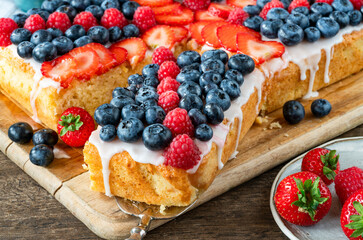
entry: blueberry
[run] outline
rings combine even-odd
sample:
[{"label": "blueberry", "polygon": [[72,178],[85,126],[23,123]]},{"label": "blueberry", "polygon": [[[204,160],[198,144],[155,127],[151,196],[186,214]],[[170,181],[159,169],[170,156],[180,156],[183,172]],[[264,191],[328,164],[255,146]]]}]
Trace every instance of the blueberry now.
[{"label": "blueberry", "polygon": [[104,0],[91,0],[91,4],[95,5],[100,6]]},{"label": "blueberry", "polygon": [[133,92],[126,88],[124,88],[118,87],[114,89],[112,93],[112,97],[114,98],[122,95],[127,96],[133,99],[135,98],[135,94]]},{"label": "blueberry", "polygon": [[119,10],[120,8],[120,6],[118,0],[106,0],[102,2],[101,7],[105,10],[111,8],[115,8]]},{"label": "blueberry", "polygon": [[253,16],[248,18],[243,22],[243,24],[244,26],[254,30],[259,32],[260,28],[261,23],[265,20],[262,17],[258,16]]},{"label": "blueberry", "polygon": [[350,21],[348,14],[344,12],[337,11],[333,11],[330,15],[329,17],[336,21],[339,24],[340,28],[344,28],[345,27],[349,24],[349,19]]},{"label": "blueberry", "polygon": [[256,5],[248,5],[244,7],[243,10],[251,16],[259,15],[260,11],[261,11],[260,7],[259,7]]},{"label": "blueberry", "polygon": [[74,41],[74,45],[75,49],[77,47],[81,47],[93,42],[92,39],[88,36],[85,36],[81,37]]},{"label": "blueberry", "polygon": [[201,141],[209,141],[213,136],[213,131],[211,127],[209,125],[205,124],[200,124],[202,125],[197,126],[195,130],[195,138]]},{"label": "blueberry", "polygon": [[50,34],[51,35],[53,39],[58,37],[63,36],[63,33],[60,29],[56,28],[50,28],[46,29]]},{"label": "blueberry", "polygon": [[128,118],[130,119],[122,120],[120,123],[117,128],[117,135],[120,140],[126,142],[135,142],[141,138],[144,128],[142,121],[136,118]]},{"label": "blueberry", "polygon": [[140,85],[132,84],[128,86],[127,89],[131,91],[135,94],[137,93],[140,87]]},{"label": "blueberry", "polygon": [[222,76],[218,73],[214,71],[209,71],[204,73],[203,73],[199,79],[199,85],[202,87],[209,83],[214,83],[218,85],[220,84],[222,80]]},{"label": "blueberry", "polygon": [[145,128],[142,135],[142,139],[145,146],[147,148],[150,150],[155,151],[162,150],[169,146],[173,138],[172,135],[171,131],[165,126],[161,124],[157,123],[149,126]]},{"label": "blueberry", "polygon": [[120,109],[110,104],[107,104],[107,103],[100,106],[96,109],[94,114],[94,118],[97,123],[102,126],[110,124],[116,126],[119,122],[121,118],[121,113]]},{"label": "blueberry", "polygon": [[88,30],[87,34],[93,41],[94,42],[99,43],[104,45],[105,44],[109,41],[109,32],[105,27],[99,26],[95,26],[93,27],[92,27]]},{"label": "blueberry", "polygon": [[99,134],[101,140],[102,140],[106,142],[110,142],[114,140],[116,138],[117,134],[117,130],[115,126],[113,125],[106,125],[102,127]]},{"label": "blueberry", "polygon": [[303,14],[307,16],[308,14],[309,16],[309,9],[306,7],[296,7],[298,8],[294,8],[291,12],[291,13],[295,13],[295,12]]},{"label": "blueberry", "polygon": [[272,0],[257,0],[257,6],[261,8],[262,9],[267,3],[271,1]]},{"label": "blueberry", "polygon": [[262,35],[268,38],[272,39],[277,38],[279,28],[283,25],[283,21],[279,19],[277,19],[272,21],[268,20],[262,22],[260,27],[260,31]]},{"label": "blueberry", "polygon": [[195,127],[201,124],[207,123],[207,119],[205,115],[198,109],[194,108],[190,110],[189,110],[188,114],[192,122]]},{"label": "blueberry", "polygon": [[193,94],[189,94],[187,95],[186,95],[180,100],[179,107],[188,111],[194,108],[202,110],[203,108],[203,101],[197,95]]},{"label": "blueberry", "polygon": [[108,29],[109,33],[109,41],[112,42],[116,42],[122,39],[123,35],[123,34],[122,30],[117,26],[113,26],[115,27],[112,27]]},{"label": "blueberry", "polygon": [[221,60],[215,59],[206,59],[208,60],[203,61],[200,66],[200,71],[204,73],[212,70],[218,72],[219,74],[224,75],[225,71],[225,65]]},{"label": "blueberry", "polygon": [[199,53],[195,51],[184,51],[179,55],[177,59],[177,63],[180,68],[182,68],[191,64],[196,63],[200,63],[201,61],[201,57]]},{"label": "blueberry", "polygon": [[31,126],[27,123],[23,122],[19,122],[10,126],[8,130],[8,136],[12,141],[16,143],[23,144],[30,142],[30,141],[32,138],[33,134],[33,130]]},{"label": "blueberry", "polygon": [[224,51],[220,49],[216,49],[218,50],[209,50],[203,53],[201,57],[201,61],[203,62],[209,59],[214,59],[222,61],[225,65],[227,63],[228,59],[228,54]]},{"label": "blueberry", "polygon": [[34,48],[32,52],[32,57],[33,55],[34,60],[41,63],[45,61],[50,61],[57,57],[57,51],[56,47],[52,44],[48,42],[43,42],[45,43],[41,43]]},{"label": "blueberry", "polygon": [[237,70],[233,69],[229,69],[226,73],[225,75],[225,79],[233,80],[237,82],[240,86],[242,85],[244,81],[244,77],[243,77],[242,73]]},{"label": "blueberry", "polygon": [[311,12],[319,13],[323,16],[328,16],[333,10],[332,6],[326,3],[322,2],[318,2],[311,5],[311,9],[310,7]]},{"label": "blueberry", "polygon": [[200,64],[198,63],[195,63],[191,64],[182,68],[181,71],[194,70],[200,71],[199,70],[199,68]]},{"label": "blueberry", "polygon": [[215,125],[217,125],[221,123],[224,119],[224,115],[223,111],[221,107],[215,104],[210,104],[210,103],[205,105],[203,111],[207,118],[208,123]]},{"label": "blueberry", "polygon": [[299,13],[291,13],[287,19],[286,18],[286,23],[289,24],[295,24],[299,26],[303,29],[307,28],[309,25],[310,24],[309,21],[308,17],[306,15]]},{"label": "blueberry", "polygon": [[305,112],[304,108],[300,102],[293,100],[286,102],[283,107],[283,114],[286,121],[291,124],[296,124],[303,120],[304,116],[305,116]]},{"label": "blueberry", "polygon": [[165,111],[159,106],[152,106],[154,107],[149,107],[145,112],[145,119],[147,124],[162,123],[163,123],[164,120],[166,115]]},{"label": "blueberry", "polygon": [[221,82],[220,87],[221,89],[228,94],[231,100],[233,100],[239,97],[241,93],[241,91],[239,85],[236,81],[227,79],[225,79]]},{"label": "blueberry", "polygon": [[280,40],[284,45],[291,46],[296,45],[302,41],[304,36],[304,34],[303,29],[299,26],[295,24],[289,24],[287,23],[282,26],[278,32],[278,36]]},{"label": "blueberry", "polygon": [[310,24],[310,26],[315,26],[317,22],[322,16],[320,13],[312,13],[308,15],[309,20]]},{"label": "blueberry", "polygon": [[145,66],[142,71],[142,75],[146,78],[147,77],[157,77],[158,75],[159,65],[157,64],[149,64]]},{"label": "blueberry", "polygon": [[121,96],[118,96],[112,99],[110,103],[111,105],[116,107],[120,109],[121,111],[124,106],[132,104],[136,104],[135,100],[129,97],[124,95],[119,95]]},{"label": "blueberry", "polygon": [[228,110],[231,105],[231,101],[229,95],[225,92],[219,89],[213,89],[208,92],[206,96],[206,103],[209,104],[214,104],[220,106],[223,110],[224,111]]},{"label": "blueberry", "polygon": [[50,33],[47,31],[42,29],[33,33],[31,37],[30,41],[36,45],[41,44],[39,43],[50,42],[52,41],[52,37]]},{"label": "blueberry", "polygon": [[193,69],[194,70],[183,70],[177,75],[176,79],[178,82],[183,83],[187,81],[191,81],[198,82],[201,75],[202,74],[198,71]]},{"label": "blueberry", "polygon": [[28,15],[33,15],[37,14],[41,16],[44,20],[46,22],[50,14],[49,12],[39,8],[31,8],[33,9],[29,9],[27,12]]},{"label": "blueberry", "polygon": [[322,18],[318,20],[316,26],[320,31],[322,36],[326,38],[330,38],[334,36],[338,33],[339,29],[339,25],[337,22],[332,19],[328,17],[322,17]]},{"label": "blueberry", "polygon": [[49,12],[53,12],[60,6],[61,2],[62,1],[49,0],[47,0],[42,3],[41,8]]},{"label": "blueberry", "polygon": [[147,100],[146,100],[139,105],[145,110],[145,111],[151,107],[158,106],[158,103],[153,99],[149,99]]},{"label": "blueberry", "polygon": [[327,115],[331,112],[332,107],[329,101],[328,101],[324,99],[315,99],[311,105],[311,110],[314,116],[320,118],[321,118]]},{"label": "blueberry", "polygon": [[32,35],[32,34],[29,30],[22,28],[18,28],[13,31],[10,36],[10,39],[13,44],[17,45],[22,42],[25,41],[29,41]]},{"label": "blueberry", "polygon": [[23,27],[26,20],[29,16],[28,14],[24,13],[16,13],[18,14],[14,14],[12,17],[12,18],[17,24],[19,28],[22,28]]},{"label": "blueberry", "polygon": [[86,33],[85,29],[80,25],[73,25],[68,29],[66,30],[65,35],[67,37],[73,41],[74,41],[79,38],[85,35]]},{"label": "blueberry", "polygon": [[[73,49],[73,41],[68,38],[64,36],[60,36],[62,37],[58,37],[54,39],[53,39],[52,43],[57,49],[57,51],[58,55],[62,55],[67,53]],[[75,43],[76,47],[80,47],[78,46],[80,45],[76,44]]]},{"label": "blueberry", "polygon": [[335,9],[334,10],[345,12],[348,12],[353,10],[354,8],[352,4],[349,0],[334,0],[331,6]]},{"label": "blueberry", "polygon": [[91,5],[91,1],[89,0],[71,0],[70,5],[79,11],[84,11],[87,6]]},{"label": "blueberry", "polygon": [[140,88],[135,97],[136,102],[140,104],[146,100],[151,99],[155,99],[153,100],[157,101],[159,96],[158,95],[153,87],[148,86],[144,86]]},{"label": "blueberry", "polygon": [[32,138],[33,144],[36,145],[44,144],[51,147],[56,145],[58,141],[58,135],[54,130],[50,129],[42,129],[36,132],[35,132]]},{"label": "blueberry", "polygon": [[140,33],[140,32],[139,28],[135,25],[133,24],[130,24],[126,25],[123,29],[124,37],[126,38],[139,37]]},{"label": "blueberry", "polygon": [[141,6],[136,2],[132,1],[128,1],[123,4],[122,5],[121,10],[126,19],[131,20],[133,20],[133,16],[137,8]]},{"label": "blueberry", "polygon": [[53,162],[54,158],[54,154],[52,148],[44,144],[40,144],[32,148],[29,155],[29,158],[32,163],[38,166],[42,166],[44,167],[49,165]]},{"label": "blueberry", "polygon": [[148,77],[144,78],[144,80],[143,85],[145,86],[149,86],[154,88],[158,88],[157,87],[159,84],[159,80],[155,77]]},{"label": "blueberry", "polygon": [[290,0],[281,0],[279,1],[283,4],[284,8],[284,9],[288,9],[289,6],[291,2]]},{"label": "blueberry", "polygon": [[77,14],[77,10],[73,7],[68,5],[63,5],[61,6],[55,11],[60,12],[67,14],[70,20],[73,21],[73,20]]},{"label": "blueberry", "polygon": [[350,21],[349,20],[350,25],[354,26],[359,25],[362,20],[362,14],[361,12],[357,10],[353,10],[353,11],[348,12],[348,14]]},{"label": "blueberry", "polygon": [[251,73],[255,68],[255,64],[252,58],[247,55],[241,54],[235,54],[237,55],[233,55],[228,62],[228,65],[229,69],[233,69],[237,70],[243,74],[241,75],[245,75]]},{"label": "blueberry", "polygon": [[309,27],[304,30],[305,35],[305,39],[309,42],[314,42],[320,39],[320,35],[321,35],[319,30],[315,27]]},{"label": "blueberry", "polygon": [[177,91],[177,92],[180,97],[181,98],[185,96],[190,94],[194,94],[200,97],[202,96],[202,90],[200,86],[196,83],[192,81],[184,81],[179,87]]},{"label": "blueberry", "polygon": [[130,75],[128,78],[128,84],[130,85],[134,84],[137,85],[142,85],[144,81],[144,77],[142,75],[138,74],[132,74],[134,75]]},{"label": "blueberry", "polygon": [[136,118],[142,120],[144,119],[145,113],[144,109],[140,106],[135,104],[130,104],[125,106],[124,106],[121,111],[121,117],[123,120],[131,118]]},{"label": "blueberry", "polygon": [[100,6],[95,5],[91,5],[89,6],[84,10],[87,12],[89,12],[93,14],[93,16],[99,20],[102,18],[104,11]]},{"label": "blueberry", "polygon": [[208,92],[214,89],[219,89],[218,85],[217,85],[214,83],[209,83],[205,85],[202,87],[203,94],[206,95],[207,95]]},{"label": "blueberry", "polygon": [[17,52],[20,57],[25,58],[31,58],[32,56],[33,49],[35,48],[35,45],[32,43],[28,41],[23,41],[25,42],[21,42],[17,47]]},{"label": "blueberry", "polygon": [[284,21],[288,18],[289,14],[290,13],[286,10],[282,8],[274,8],[269,11],[268,12],[266,16],[267,20],[275,20],[279,19]]}]

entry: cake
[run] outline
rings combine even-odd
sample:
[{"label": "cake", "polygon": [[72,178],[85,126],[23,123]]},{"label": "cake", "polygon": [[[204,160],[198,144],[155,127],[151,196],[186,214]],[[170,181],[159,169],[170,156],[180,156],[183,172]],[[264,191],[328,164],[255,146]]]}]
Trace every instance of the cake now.
[{"label": "cake", "polygon": [[[207,189],[227,161],[235,156],[238,145],[261,111],[270,112],[283,106],[286,101],[301,98],[317,97],[320,89],[359,71],[363,68],[363,28],[360,11],[354,10],[350,2],[343,2],[348,9],[342,10],[342,0],[337,0],[331,6],[326,3],[311,4],[311,15],[323,11],[328,16],[334,9],[338,12],[346,11],[350,17],[350,26],[345,26],[339,19],[319,17],[310,20],[313,26],[322,19],[316,27],[305,32],[305,38],[311,42],[303,41],[305,23],[310,5],[306,0],[302,5],[296,0],[286,6],[276,0],[266,4],[254,15],[253,11],[254,1],[230,1],[195,7],[195,2],[208,2],[191,0],[180,3],[167,0],[154,1],[136,0],[141,6],[151,6],[158,26],[149,26],[133,20],[144,33],[140,36],[103,44],[90,43],[76,48],[54,60],[38,63],[31,59],[23,59],[17,56],[15,44],[3,48],[0,54],[0,87],[4,93],[18,103],[37,120],[54,129],[62,112],[70,106],[82,107],[95,116],[95,120],[100,126],[91,135],[83,150],[84,158],[90,173],[91,189],[110,196],[114,195],[151,204],[169,206],[187,206],[197,198],[200,193]],[[183,98],[191,92],[181,95],[178,87],[164,96],[164,92],[157,93],[136,85],[129,76],[141,73],[144,67],[157,60],[155,54],[162,47],[169,50],[168,61],[159,64],[163,70],[158,72],[159,81],[164,81],[165,77],[178,78],[179,68],[189,66],[179,58],[186,51],[196,54],[224,53],[224,62],[217,56],[217,62],[228,63],[230,69],[243,72],[238,89],[226,86],[223,91],[217,87],[214,92],[221,91],[233,101],[218,102],[208,88],[201,98],[209,107],[223,110],[222,119],[207,114],[209,124],[204,128],[212,132],[212,136],[199,135],[194,139],[194,131],[199,125],[192,126],[190,118],[182,108],[189,108],[187,103],[168,109],[176,95]],[[113,90],[117,87],[125,87],[129,84],[146,92],[141,93],[130,87],[128,91],[133,91],[148,100],[155,95],[166,116],[163,122],[145,123],[145,128],[155,124],[166,134],[158,138],[168,138],[166,146],[160,146],[147,140],[140,138],[144,127],[140,119],[126,122],[135,128],[123,128],[127,133],[138,131],[135,137],[120,134],[119,139],[108,141],[101,140],[100,134],[105,125],[119,125],[120,117],[111,123],[103,117],[106,109],[116,110],[105,103],[111,102]],[[99,59],[108,59],[103,64],[99,64],[93,75],[83,76],[86,72],[79,74],[54,70],[60,58],[67,59],[80,53],[98,55]],[[176,162],[174,148],[184,143],[192,158],[184,163]],[[174,129],[174,119],[181,116],[186,119],[181,131]],[[195,62],[204,74],[211,67],[218,72],[218,66],[203,67],[200,59]],[[128,119],[127,113],[137,117],[137,110],[125,111],[121,124]],[[271,32],[272,24],[277,18],[283,25]],[[230,63],[231,59],[243,59],[243,67]],[[101,23],[108,26],[108,22],[102,16]],[[179,60],[176,65],[170,52]],[[260,23],[267,18],[265,29]],[[333,24],[331,28],[323,27],[326,23]],[[149,7],[138,7],[144,11],[149,11]],[[290,38],[288,34],[296,34],[297,38]],[[359,23],[354,15],[360,15]],[[322,36],[316,38],[316,30]],[[261,26],[261,34],[256,31]],[[166,103],[159,99],[169,99]],[[197,100],[193,106],[199,106]],[[223,66],[222,75],[226,72]]]}]

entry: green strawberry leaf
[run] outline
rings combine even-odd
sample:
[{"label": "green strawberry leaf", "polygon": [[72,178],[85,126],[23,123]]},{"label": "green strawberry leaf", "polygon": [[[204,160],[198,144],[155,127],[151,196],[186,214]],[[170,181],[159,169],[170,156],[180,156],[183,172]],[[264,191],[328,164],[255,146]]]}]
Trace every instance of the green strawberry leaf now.
[{"label": "green strawberry leaf", "polygon": [[329,180],[333,180],[334,179],[336,175],[335,171],[337,168],[337,164],[339,160],[339,155],[336,155],[336,150],[331,150],[331,151],[324,155],[322,155],[320,156],[321,160],[324,165],[323,169],[323,173]]},{"label": "green strawberry leaf", "polygon": [[75,132],[73,131],[78,131],[83,124],[83,123],[80,119],[80,115],[75,116],[71,114],[69,114],[65,116],[65,115],[61,117],[61,121],[59,121],[59,125],[63,126],[62,130],[61,128],[60,136],[64,136],[68,131]]},{"label": "green strawberry leaf", "polygon": [[355,238],[361,236],[363,237],[363,207],[361,203],[357,201],[354,201],[353,204],[354,207],[357,211],[359,215],[351,215],[350,218],[351,222],[350,223],[345,225],[346,228],[355,230],[351,235],[350,237]]}]

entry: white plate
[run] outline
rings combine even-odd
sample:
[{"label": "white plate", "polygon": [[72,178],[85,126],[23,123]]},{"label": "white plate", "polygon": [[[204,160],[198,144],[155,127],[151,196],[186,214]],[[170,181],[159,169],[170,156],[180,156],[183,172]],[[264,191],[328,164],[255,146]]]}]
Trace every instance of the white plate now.
[{"label": "white plate", "polygon": [[[270,196],[270,206],[273,217],[282,232],[289,238],[293,240],[318,240],[333,239],[335,240],[342,239],[346,240],[347,238],[341,229],[340,220],[341,205],[335,192],[334,183],[332,183],[329,187],[332,194],[332,205],[328,214],[318,223],[312,226],[307,227],[303,227],[292,224],[281,218],[276,209],[273,199],[278,184],[287,176],[297,172],[301,171],[301,164],[303,157],[306,153],[304,153],[290,162],[280,170],[273,183]],[[337,150],[340,156],[340,168],[343,170],[350,167],[355,166],[363,169],[363,137],[355,137],[353,138],[346,138],[334,140],[319,146],[331,149]]]}]

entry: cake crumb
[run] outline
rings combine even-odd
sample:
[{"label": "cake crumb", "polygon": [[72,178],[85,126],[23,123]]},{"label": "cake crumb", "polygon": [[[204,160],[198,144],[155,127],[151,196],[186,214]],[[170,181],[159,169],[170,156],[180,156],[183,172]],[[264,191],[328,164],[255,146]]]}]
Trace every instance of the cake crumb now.
[{"label": "cake crumb", "polygon": [[85,170],[89,170],[88,167],[88,165],[86,164],[82,164],[83,169]]},{"label": "cake crumb", "polygon": [[166,207],[165,205],[160,205],[160,213],[164,215],[167,213],[165,213]]},{"label": "cake crumb", "polygon": [[276,122],[272,122],[269,126],[269,128],[270,130],[275,129],[281,129],[282,127],[278,121]]},{"label": "cake crumb", "polygon": [[263,123],[267,123],[268,121],[267,116],[265,117],[258,116],[255,121],[257,124],[262,125]]},{"label": "cake crumb", "polygon": [[285,132],[284,137],[288,137],[290,136],[286,133]]}]

